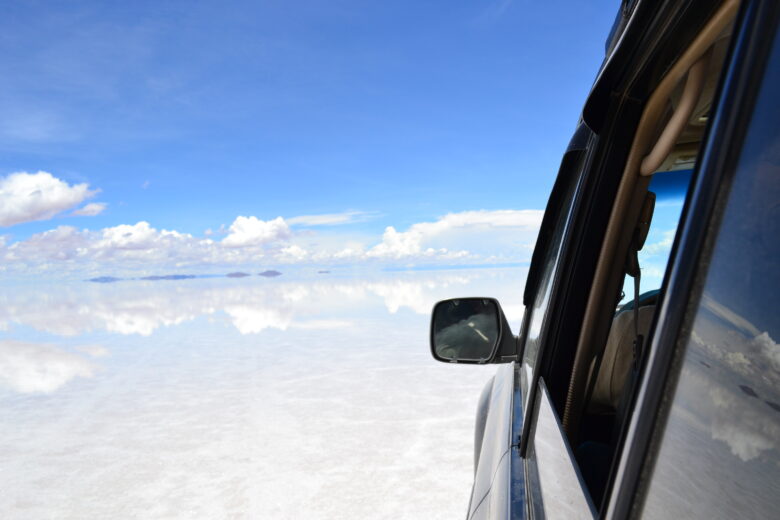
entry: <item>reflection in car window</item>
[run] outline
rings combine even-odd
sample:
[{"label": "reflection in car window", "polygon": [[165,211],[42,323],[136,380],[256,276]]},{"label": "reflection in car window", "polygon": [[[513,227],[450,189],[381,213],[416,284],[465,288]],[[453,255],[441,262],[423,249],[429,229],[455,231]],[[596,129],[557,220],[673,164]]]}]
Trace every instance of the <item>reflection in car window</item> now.
[{"label": "reflection in car window", "polygon": [[780,284],[777,260],[780,256],[780,109],[776,97],[780,84],[780,46],[775,41],[773,54],[742,152],[706,277],[703,293],[686,346],[683,364],[644,507],[644,513],[651,518],[776,518],[780,491],[780,344],[780,325],[776,291]]}]

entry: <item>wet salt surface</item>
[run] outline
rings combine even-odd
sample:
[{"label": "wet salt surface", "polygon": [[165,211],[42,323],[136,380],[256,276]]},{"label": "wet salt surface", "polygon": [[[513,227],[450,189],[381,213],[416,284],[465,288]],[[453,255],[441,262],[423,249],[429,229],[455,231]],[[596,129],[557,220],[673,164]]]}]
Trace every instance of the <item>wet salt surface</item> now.
[{"label": "wet salt surface", "polygon": [[464,515],[472,480],[473,426],[477,397],[496,367],[451,366],[433,362],[427,348],[429,310],[439,298],[470,295],[498,296],[516,332],[525,270],[505,269],[492,271],[400,273],[363,279],[233,279],[144,282],[104,285],[71,283],[56,287],[14,288],[0,298],[0,518],[450,518]]}]

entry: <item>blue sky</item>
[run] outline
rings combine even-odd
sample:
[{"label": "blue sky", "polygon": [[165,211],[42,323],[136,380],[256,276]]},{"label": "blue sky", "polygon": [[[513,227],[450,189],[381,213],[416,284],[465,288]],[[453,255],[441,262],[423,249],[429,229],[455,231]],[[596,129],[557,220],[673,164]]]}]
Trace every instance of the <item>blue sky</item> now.
[{"label": "blue sky", "polygon": [[[366,251],[385,242],[388,225],[400,234],[424,223],[411,249],[399,246],[386,258],[410,263],[427,250],[429,262],[462,261],[526,260],[540,216],[516,213],[504,227],[490,224],[496,210],[543,210],[562,154],[603,57],[605,40],[618,2],[500,2],[234,2],[227,4],[214,2],[15,2],[7,5],[0,26],[0,67],[4,80],[0,86],[0,179],[6,179],[4,204],[8,209],[18,202],[10,199],[57,188],[51,179],[17,178],[11,190],[11,174],[49,172],[63,191],[86,183],[78,203],[3,221],[4,249],[38,237],[25,254],[47,249],[45,264],[57,263],[57,248],[78,247],[64,239],[41,238],[41,233],[66,225],[105,240],[104,230],[146,222],[159,239],[162,230],[217,242],[225,239],[239,216],[251,219],[252,246],[277,252],[294,244],[307,253],[298,260],[310,262],[317,251]],[[12,260],[22,268],[42,264],[16,252]],[[97,257],[92,252],[80,259],[66,253],[67,260],[75,267]],[[279,216],[286,227],[274,235],[267,224]],[[221,257],[215,263],[242,263],[252,256]],[[438,225],[446,214],[461,215],[454,226]],[[91,216],[72,216],[88,203]],[[120,228],[115,234],[140,233],[139,228]],[[324,214],[341,217],[310,219],[294,217]],[[162,262],[172,255],[159,253],[153,262]]]}]

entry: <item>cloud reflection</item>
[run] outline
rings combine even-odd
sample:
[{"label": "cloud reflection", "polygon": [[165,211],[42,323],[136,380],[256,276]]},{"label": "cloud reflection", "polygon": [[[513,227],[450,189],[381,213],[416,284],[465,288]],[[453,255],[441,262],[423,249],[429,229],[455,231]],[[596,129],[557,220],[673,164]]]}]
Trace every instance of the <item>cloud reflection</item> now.
[{"label": "cloud reflection", "polygon": [[292,321],[293,315],[291,308],[276,308],[259,305],[228,305],[223,309],[230,317],[233,324],[240,333],[247,334],[258,333],[268,328],[273,328],[281,330],[286,330]]},{"label": "cloud reflection", "polygon": [[225,319],[241,334],[256,334],[269,329],[286,330],[290,328],[309,329],[336,329],[350,326],[352,321],[328,317],[328,311],[340,311],[348,307],[364,308],[372,302],[380,303],[393,315],[404,309],[426,316],[438,299],[461,296],[471,282],[487,275],[477,272],[462,274],[449,273],[422,277],[398,275],[394,277],[363,280],[335,281],[293,281],[270,284],[266,281],[245,281],[244,285],[218,280],[189,281],[185,284],[164,285],[147,283],[122,285],[73,285],[55,290],[50,288],[8,292],[0,297],[0,329],[9,330],[13,326],[24,326],[58,336],[76,336],[91,332],[102,331],[116,334],[149,336],[160,328],[178,325],[206,316]]},{"label": "cloud reflection", "polygon": [[79,377],[90,378],[94,373],[97,366],[80,356],[49,345],[12,340],[0,340],[0,382],[11,389],[21,393],[51,393],[74,378]]},{"label": "cloud reflection", "polygon": [[[361,507],[392,497],[395,504],[425,488],[425,503],[469,486],[474,409],[481,390],[495,369],[491,367],[455,367],[433,362],[428,351],[428,311],[437,299],[475,294],[496,296],[508,305],[521,301],[523,271],[509,269],[498,272],[370,273],[363,279],[329,277],[228,278],[118,284],[79,283],[20,286],[0,292],[0,321],[17,340],[46,341],[63,346],[37,346],[14,342],[0,353],[0,383],[5,406],[0,407],[0,445],[5,446],[0,488],[15,492],[0,517],[24,516],[38,518],[50,516],[108,518],[120,511],[127,517],[168,517],[182,510],[204,518],[226,516],[306,518],[338,518],[344,490],[356,490],[347,497],[356,518],[371,517],[371,507]],[[308,474],[311,486],[299,486]]]}]

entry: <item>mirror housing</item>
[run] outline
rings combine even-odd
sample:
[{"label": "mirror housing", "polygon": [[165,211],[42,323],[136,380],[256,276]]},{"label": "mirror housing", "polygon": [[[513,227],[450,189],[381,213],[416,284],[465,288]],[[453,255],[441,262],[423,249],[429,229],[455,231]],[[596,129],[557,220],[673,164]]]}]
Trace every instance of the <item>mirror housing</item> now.
[{"label": "mirror housing", "polygon": [[437,303],[433,308],[430,332],[430,343],[432,356],[439,361],[449,363],[481,364],[510,362],[518,359],[517,338],[513,335],[499,302],[495,298],[479,297],[446,299]]}]

